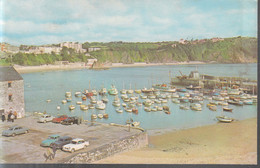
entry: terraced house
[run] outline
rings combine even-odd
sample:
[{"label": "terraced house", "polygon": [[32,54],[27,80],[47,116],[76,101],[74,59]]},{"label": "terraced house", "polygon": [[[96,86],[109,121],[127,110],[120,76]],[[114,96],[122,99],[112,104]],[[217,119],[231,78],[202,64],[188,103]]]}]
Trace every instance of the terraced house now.
[{"label": "terraced house", "polygon": [[1,67],[0,65],[0,113],[7,113],[12,109],[13,112],[17,111],[17,118],[21,118],[25,116],[24,94],[24,83],[23,79],[19,73],[12,67]]}]

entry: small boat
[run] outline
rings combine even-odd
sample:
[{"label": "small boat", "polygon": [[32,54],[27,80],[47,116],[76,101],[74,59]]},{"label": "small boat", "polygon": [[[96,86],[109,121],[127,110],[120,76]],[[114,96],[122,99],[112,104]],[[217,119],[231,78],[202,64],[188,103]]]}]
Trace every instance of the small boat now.
[{"label": "small boat", "polygon": [[132,126],[135,127],[139,126],[140,124],[141,123],[136,121],[132,123]]},{"label": "small boat", "polygon": [[95,104],[97,103],[96,99],[93,97],[91,97],[90,103]]},{"label": "small boat", "polygon": [[155,99],[157,97],[154,95],[148,95],[148,98],[151,99]]},{"label": "small boat", "polygon": [[167,114],[171,114],[171,112],[169,111],[163,111]]},{"label": "small boat", "polygon": [[128,95],[129,94],[133,94],[131,93],[135,92],[131,89],[127,90]]},{"label": "small boat", "polygon": [[246,105],[252,105],[253,103],[253,101],[251,100],[245,100],[242,102]]},{"label": "small boat", "polygon": [[113,106],[118,107],[120,106],[120,102],[116,101],[115,100],[112,104]]},{"label": "small boat", "polygon": [[88,107],[90,109],[94,109],[96,107],[92,104],[89,104]]},{"label": "small boat", "polygon": [[137,107],[138,106],[142,106],[142,103],[140,102],[136,102]]},{"label": "small boat", "polygon": [[148,96],[144,95],[139,96],[142,98],[140,99],[147,99],[147,97]]},{"label": "small boat", "polygon": [[61,107],[59,106],[57,106],[57,110],[60,110]]},{"label": "small boat", "polygon": [[149,107],[144,107],[144,109],[146,112],[150,112],[151,110],[151,108]]},{"label": "small boat", "polygon": [[155,102],[155,103],[160,104],[162,103],[161,100],[156,99]]},{"label": "small boat", "polygon": [[104,103],[108,103],[108,101],[109,101],[107,97],[103,97],[102,100]]},{"label": "small boat", "polygon": [[83,110],[88,110],[88,106],[86,105],[80,105],[80,109]]},{"label": "small boat", "polygon": [[172,102],[178,104],[180,103],[180,100],[174,98],[173,100],[172,98]]},{"label": "small boat", "polygon": [[75,92],[75,97],[80,97],[81,96],[81,92]]},{"label": "small boat", "polygon": [[62,100],[62,104],[66,104],[67,102],[67,100]]},{"label": "small boat", "polygon": [[181,97],[183,98],[179,98],[179,101],[182,103],[188,103],[189,101],[190,100],[186,97]]},{"label": "small boat", "polygon": [[109,116],[106,112],[104,115],[103,113],[103,118],[107,119]]},{"label": "small boat", "polygon": [[87,97],[86,99],[86,96],[82,96],[82,100],[85,101],[86,101]]},{"label": "small boat", "polygon": [[102,96],[107,94],[107,89],[103,87],[103,89],[102,87],[98,93],[100,94],[98,95],[102,95]]},{"label": "small boat", "polygon": [[66,92],[65,95],[65,97],[71,97],[71,92]]},{"label": "small boat", "polygon": [[184,105],[180,105],[179,108],[185,110],[189,110],[190,108],[189,107]]},{"label": "small boat", "polygon": [[162,111],[163,109],[163,107],[159,106],[157,106],[157,111]]},{"label": "small boat", "polygon": [[230,104],[241,106],[243,106],[244,103],[242,101],[238,101],[230,100],[227,102]]},{"label": "small boat", "polygon": [[116,111],[116,112],[121,113],[123,113],[123,110],[121,108],[117,108]]},{"label": "small boat", "polygon": [[122,107],[126,107],[128,105],[126,103],[122,103]]},{"label": "small boat", "polygon": [[52,101],[49,99],[45,101],[48,103]]},{"label": "small boat", "polygon": [[163,110],[165,111],[169,111],[170,110],[168,106],[163,106]]},{"label": "small boat", "polygon": [[215,117],[217,118],[219,122],[230,123],[233,121],[234,121],[234,119],[226,116],[219,116]]},{"label": "small boat", "polygon": [[129,97],[125,94],[122,94],[121,97],[122,99],[127,98]]},{"label": "small boat", "polygon": [[134,91],[136,92],[134,93],[141,94],[142,91],[139,89],[138,89]]},{"label": "small boat", "polygon": [[152,89],[143,88],[142,90],[141,88],[142,93],[150,93],[154,91],[153,87]]},{"label": "small boat", "polygon": [[119,92],[122,94],[126,94],[127,92],[127,90],[123,89]]},{"label": "small boat", "polygon": [[97,91],[95,89],[91,91],[93,94],[93,96],[96,96],[97,95]]},{"label": "small boat", "polygon": [[152,101],[149,99],[148,99],[142,103],[146,106],[151,106],[152,105]]},{"label": "small boat", "polygon": [[179,92],[186,92],[188,90],[184,88],[177,88],[179,89],[175,89]]},{"label": "small boat", "polygon": [[223,106],[223,111],[233,112],[232,111],[233,109],[232,108],[224,107]]},{"label": "small boat", "polygon": [[96,119],[97,117],[97,115],[96,114],[92,114],[91,117],[91,119]]},{"label": "small boat", "polygon": [[97,117],[101,119],[102,117],[103,119],[103,114],[98,114]]},{"label": "small boat", "polygon": [[124,103],[125,102],[129,102],[130,100],[130,98],[123,98]]},{"label": "small boat", "polygon": [[138,114],[138,109],[136,108],[132,108],[132,112],[136,114]]},{"label": "small boat", "polygon": [[209,106],[208,106],[210,110],[215,111],[217,110],[217,106],[215,105],[211,105]]},{"label": "small boat", "polygon": [[161,99],[161,103],[167,103],[168,102],[167,99],[163,99],[162,101]]},{"label": "small boat", "polygon": [[229,89],[228,91],[228,95],[237,95],[241,94],[241,91],[238,89]]},{"label": "small boat", "polygon": [[171,98],[179,98],[179,95],[177,93],[173,93],[171,96]]},{"label": "small boat", "polygon": [[155,111],[153,112],[157,111],[157,107],[153,107],[152,106],[151,111]]},{"label": "small boat", "polygon": [[128,112],[132,112],[132,108],[125,108],[125,111]]},{"label": "small boat", "polygon": [[74,105],[70,105],[69,108],[69,110],[74,110],[75,108],[75,106]]},{"label": "small boat", "polygon": [[191,109],[197,111],[201,111],[202,109],[202,108],[201,104],[195,103],[193,104],[191,104],[190,107]]},{"label": "small boat", "polygon": [[77,105],[81,105],[83,103],[81,101],[77,101],[76,103]]},{"label": "small boat", "polygon": [[70,98],[66,98],[67,102],[71,102],[73,100]]},{"label": "small boat", "polygon": [[104,101],[97,101],[96,108],[96,109],[103,110],[107,107],[106,106],[103,102]]},{"label": "small boat", "polygon": [[114,85],[111,85],[111,89],[108,90],[108,93],[111,95],[117,95],[118,93],[118,92]]}]

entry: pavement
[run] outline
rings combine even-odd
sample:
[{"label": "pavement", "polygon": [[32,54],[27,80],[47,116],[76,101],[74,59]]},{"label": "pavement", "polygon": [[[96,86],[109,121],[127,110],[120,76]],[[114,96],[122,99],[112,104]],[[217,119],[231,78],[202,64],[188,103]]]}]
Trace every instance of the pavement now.
[{"label": "pavement", "polygon": [[63,159],[71,156],[72,154],[61,150],[57,150],[55,158],[46,162],[45,161],[44,153],[46,153],[48,148],[46,147],[41,147],[40,143],[47,138],[50,134],[58,134],[62,136],[66,135],[75,138],[82,138],[89,141],[90,145],[85,149],[80,150],[74,153],[79,153],[93,149],[110,143],[119,139],[140,133],[142,131],[135,129],[131,129],[130,133],[126,127],[110,126],[109,124],[99,123],[95,123],[93,126],[89,123],[83,123],[79,125],[68,125],[56,124],[51,122],[45,123],[37,123],[38,117],[34,116],[27,116],[27,117],[20,119],[15,120],[13,123],[5,121],[5,122],[0,121],[0,131],[7,130],[10,126],[17,125],[29,128],[29,134],[24,134],[18,135],[14,137],[9,137],[1,136],[0,144],[2,147],[0,153],[0,163],[61,163]]}]

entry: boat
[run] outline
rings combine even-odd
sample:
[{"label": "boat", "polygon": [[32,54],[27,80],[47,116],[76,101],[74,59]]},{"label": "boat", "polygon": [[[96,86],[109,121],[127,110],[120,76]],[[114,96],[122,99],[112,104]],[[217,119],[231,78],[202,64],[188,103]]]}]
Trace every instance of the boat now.
[{"label": "boat", "polygon": [[122,103],[122,107],[126,107],[128,105],[126,103]]},{"label": "boat", "polygon": [[109,94],[112,95],[117,95],[118,93],[118,92],[114,85],[111,85],[111,87],[108,91]]},{"label": "boat", "polygon": [[172,93],[176,92],[176,89],[172,87],[169,88],[161,90],[164,92]]},{"label": "boat", "polygon": [[116,111],[116,112],[121,113],[123,113],[123,110],[121,108],[117,108]]},{"label": "boat", "polygon": [[122,94],[121,97],[122,99],[127,98],[129,97],[125,94]]},{"label": "boat", "polygon": [[76,103],[77,105],[81,105],[83,103],[81,101],[77,101]]},{"label": "boat", "polygon": [[73,100],[69,97],[67,98],[66,99],[67,102],[71,102]]},{"label": "boat", "polygon": [[180,103],[188,103],[189,101],[190,100],[186,97],[181,97],[183,98],[179,98]]},{"label": "boat", "polygon": [[165,111],[169,111],[170,110],[168,106],[163,106],[163,110]]},{"label": "boat", "polygon": [[228,95],[240,95],[242,92],[238,89],[229,89],[228,91]]},{"label": "boat", "polygon": [[169,111],[163,111],[167,114],[171,114],[171,112]]},{"label": "boat", "polygon": [[90,109],[94,109],[96,107],[92,104],[89,104],[88,107]]},{"label": "boat", "polygon": [[241,106],[243,106],[244,103],[242,101],[238,101],[230,100],[227,102],[230,104]]},{"label": "boat", "polygon": [[126,102],[130,102],[130,98],[123,98],[123,101]]},{"label": "boat", "polygon": [[179,95],[177,93],[173,93],[171,96],[171,98],[179,98]]},{"label": "boat", "polygon": [[87,97],[86,99],[86,96],[82,96],[82,100],[85,101],[86,101]]},{"label": "boat", "polygon": [[223,111],[233,112],[232,111],[233,109],[232,108],[224,107],[223,106]]},{"label": "boat", "polygon": [[49,99],[45,101],[48,103],[52,101]]},{"label": "boat", "polygon": [[132,108],[124,108],[126,112],[132,112]]},{"label": "boat", "polygon": [[136,127],[140,125],[140,124],[141,123],[136,121],[131,124],[133,127]]},{"label": "boat", "polygon": [[242,102],[246,105],[252,105],[253,103],[253,101],[251,100],[245,100]]},{"label": "boat", "polygon": [[141,89],[137,89],[136,88],[135,93],[140,94],[142,93]]},{"label": "boat", "polygon": [[181,92],[186,92],[188,90],[184,88],[179,88],[177,89],[176,90],[176,91]]},{"label": "boat", "polygon": [[65,95],[65,97],[71,97],[71,92],[66,92]]},{"label": "boat", "polygon": [[60,110],[61,107],[59,106],[57,106],[57,110]]},{"label": "boat", "polygon": [[102,99],[102,100],[104,103],[108,103],[109,100],[108,99],[105,95]]},{"label": "boat", "polygon": [[103,113],[103,118],[107,119],[109,116],[106,112],[104,115]]},{"label": "boat", "polygon": [[123,89],[119,92],[122,94],[126,94],[127,92],[127,90],[125,89]]},{"label": "boat", "polygon": [[97,117],[97,115],[96,114],[92,114],[91,117],[91,119],[96,119]]},{"label": "boat", "polygon": [[234,119],[226,116],[218,116],[216,117],[219,122],[230,123],[233,121],[234,121]]},{"label": "boat", "polygon": [[157,107],[155,107],[157,106],[153,107],[152,106],[151,111],[155,111],[153,112],[157,111]]},{"label": "boat", "polygon": [[167,84],[153,84],[152,87],[156,89],[163,90],[164,90],[168,89]]},{"label": "boat", "polygon": [[97,95],[97,92],[94,88],[91,92],[92,92],[94,97],[95,96]]},{"label": "boat", "polygon": [[218,101],[224,101],[224,97],[218,96],[212,96],[212,99]]},{"label": "boat", "polygon": [[97,103],[96,99],[93,97],[91,97],[90,103],[95,104]]},{"label": "boat", "polygon": [[103,110],[107,107],[106,106],[103,102],[104,101],[97,101],[96,108],[96,109]]},{"label": "boat", "polygon": [[83,110],[88,110],[88,106],[86,105],[80,105],[80,109]]},{"label": "boat", "polygon": [[128,95],[129,94],[133,94],[131,93],[135,92],[131,89],[127,90]]},{"label": "boat", "polygon": [[162,103],[161,100],[156,99],[155,102],[155,103],[160,104]]},{"label": "boat", "polygon": [[185,110],[189,110],[190,108],[189,107],[184,105],[180,105],[179,108]]},{"label": "boat", "polygon": [[138,106],[142,106],[142,103],[140,102],[136,102],[137,107]]},{"label": "boat", "polygon": [[147,97],[148,96],[144,95],[139,96],[142,98],[140,99],[147,99]]},{"label": "boat", "polygon": [[213,111],[216,111],[217,110],[217,106],[215,105],[212,105],[208,106],[209,109]]},{"label": "boat", "polygon": [[194,103],[190,105],[190,108],[193,110],[197,111],[201,111],[202,109],[202,108],[201,104],[195,103]]},{"label": "boat", "polygon": [[161,106],[157,106],[157,111],[162,111],[163,109],[163,107]]},{"label": "boat", "polygon": [[74,105],[70,105],[69,108],[69,110],[74,110],[75,108],[75,106]]},{"label": "boat", "polygon": [[98,93],[100,94],[98,95],[102,95],[102,96],[107,94],[107,89],[103,87],[103,88],[100,89]]},{"label": "boat", "polygon": [[81,96],[81,92],[75,92],[75,97],[80,97]]},{"label": "boat", "polygon": [[153,88],[149,89],[148,89],[144,87],[145,88],[141,89],[142,93],[150,93],[154,91],[154,89]]},{"label": "boat", "polygon": [[167,103],[168,102],[167,99],[163,99],[162,101],[161,99],[161,103]]},{"label": "boat", "polygon": [[89,98],[93,96],[93,93],[88,91],[89,90],[84,90],[86,91],[82,94],[87,95],[85,96]]},{"label": "boat", "polygon": [[151,110],[151,108],[149,107],[144,107],[144,109],[146,112],[150,112]]},{"label": "boat", "polygon": [[103,119],[103,114],[98,114],[97,117],[101,119],[102,117]]},{"label": "boat", "polygon": [[148,95],[148,98],[151,99],[155,99],[156,97],[157,96],[150,94],[152,95]]},{"label": "boat", "polygon": [[62,100],[62,104],[66,104],[67,102],[67,100]]},{"label": "boat", "polygon": [[151,106],[152,105],[152,101],[149,99],[148,99],[142,103],[146,106]]},{"label": "boat", "polygon": [[118,107],[120,106],[120,102],[116,101],[115,100],[112,104],[113,106]]},{"label": "boat", "polygon": [[138,109],[134,107],[133,109],[132,107],[132,112],[136,114],[138,114]]}]

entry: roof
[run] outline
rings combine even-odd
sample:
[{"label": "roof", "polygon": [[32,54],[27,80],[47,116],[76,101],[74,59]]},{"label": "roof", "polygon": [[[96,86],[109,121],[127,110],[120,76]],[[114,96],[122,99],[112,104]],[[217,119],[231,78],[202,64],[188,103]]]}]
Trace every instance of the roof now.
[{"label": "roof", "polygon": [[84,142],[84,139],[80,138],[74,138],[76,139],[72,139],[72,141],[79,141],[83,140]]},{"label": "roof", "polygon": [[11,66],[6,67],[0,66],[0,81],[10,81],[19,80],[23,80],[23,79],[19,73]]}]

